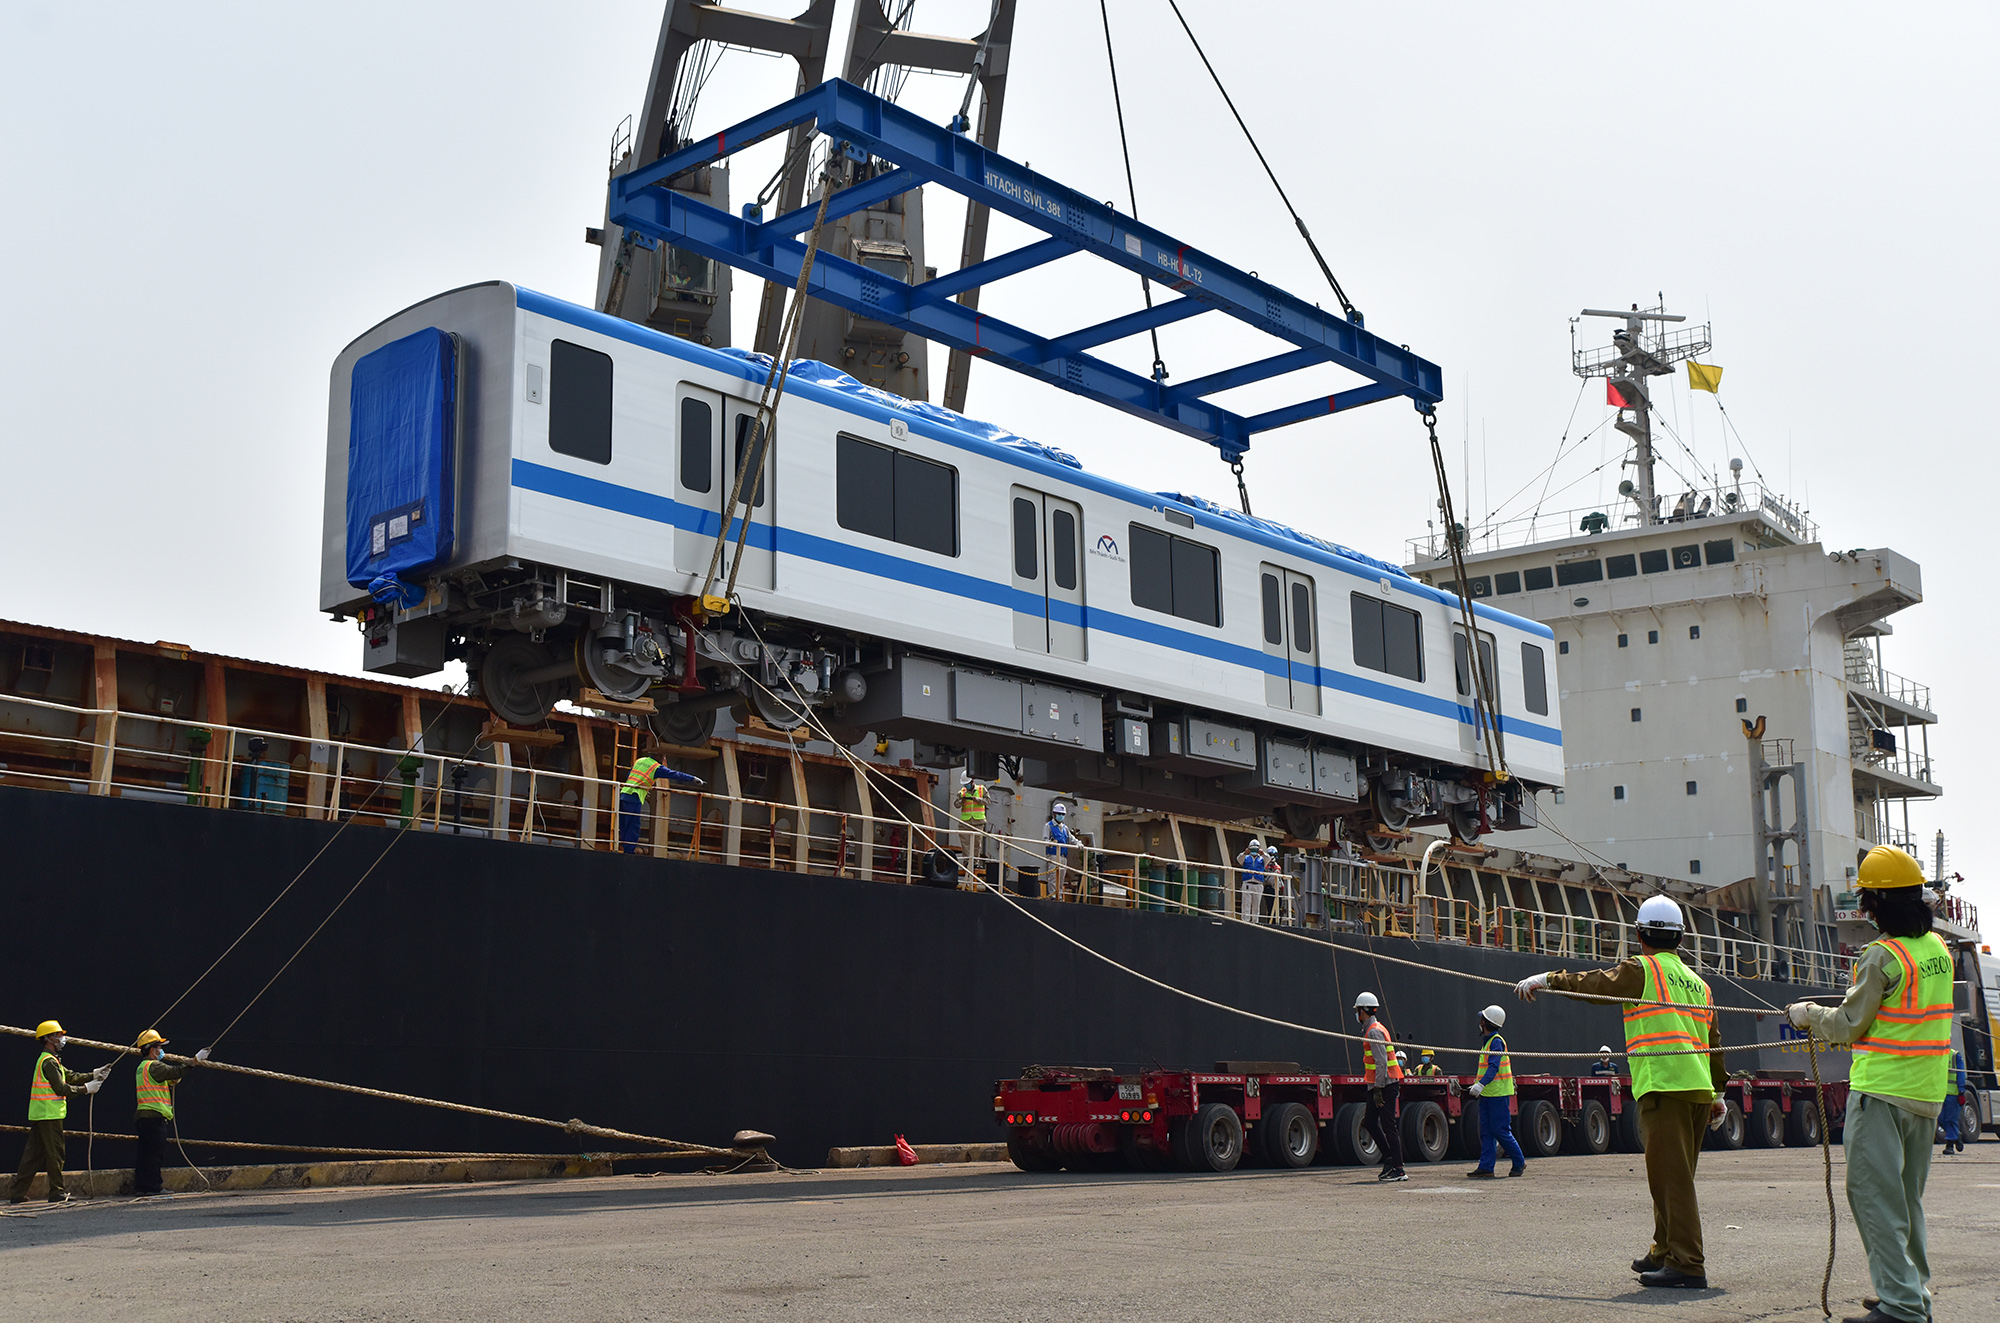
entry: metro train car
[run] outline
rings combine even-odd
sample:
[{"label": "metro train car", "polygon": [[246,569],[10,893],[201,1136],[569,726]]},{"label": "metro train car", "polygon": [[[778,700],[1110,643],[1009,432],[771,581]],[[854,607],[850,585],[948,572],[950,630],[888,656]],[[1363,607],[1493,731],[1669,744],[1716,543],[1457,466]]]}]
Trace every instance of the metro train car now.
[{"label": "metro train car", "polygon": [[[1472,702],[1474,674],[1457,599],[1382,561],[1194,497],[1152,493],[1089,473],[1068,455],[938,407],[884,394],[817,362],[795,362],[769,444],[760,445],[754,418],[769,359],[692,343],[498,281],[442,293],[383,321],[342,350],[331,373],[320,609],[361,622],[367,670],[415,677],[461,658],[494,714],[527,726],[588,687],[614,702],[654,701],[653,731],[676,746],[703,742],[725,706],[786,731],[808,722],[842,739],[909,739],[926,765],[1008,770],[1027,784],[1206,817],[1272,816],[1295,835],[1313,835],[1333,819],[1394,829],[1442,821],[1464,840],[1532,817],[1532,790],[1563,783],[1563,747],[1549,627],[1475,603],[1480,668],[1491,679],[1508,777],[1490,776]],[[741,464],[750,515],[717,539]]]}]

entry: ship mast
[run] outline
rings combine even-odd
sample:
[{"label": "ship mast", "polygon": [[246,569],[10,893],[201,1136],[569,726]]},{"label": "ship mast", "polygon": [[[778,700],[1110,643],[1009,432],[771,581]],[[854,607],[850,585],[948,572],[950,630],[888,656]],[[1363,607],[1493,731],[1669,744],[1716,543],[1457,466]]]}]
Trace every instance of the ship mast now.
[{"label": "ship mast", "polygon": [[1705,352],[1710,346],[1708,325],[1671,331],[1667,325],[1686,321],[1683,315],[1665,313],[1663,307],[1643,311],[1634,303],[1628,312],[1583,309],[1582,316],[1624,319],[1626,327],[1613,333],[1610,347],[1573,352],[1574,371],[1580,378],[1606,377],[1610,402],[1621,409],[1615,426],[1633,440],[1633,452],[1623,463],[1634,470],[1634,477],[1620,482],[1619,492],[1636,503],[1636,521],[1643,527],[1663,523],[1655,483],[1650,394],[1646,378],[1671,375],[1677,363]]}]

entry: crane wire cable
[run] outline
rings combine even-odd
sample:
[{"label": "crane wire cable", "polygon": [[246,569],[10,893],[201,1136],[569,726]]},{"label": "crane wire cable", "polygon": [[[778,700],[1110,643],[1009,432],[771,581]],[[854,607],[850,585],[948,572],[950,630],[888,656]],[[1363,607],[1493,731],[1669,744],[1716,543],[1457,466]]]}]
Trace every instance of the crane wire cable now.
[{"label": "crane wire cable", "polygon": [[[1108,12],[1108,0],[1099,0],[1116,120],[1128,189],[1128,197],[1131,214],[1135,221],[1140,219],[1136,198],[1136,188],[1128,141]],[[1148,327],[1153,354],[1153,378],[1157,386],[1167,375],[1160,347],[1157,327]],[[1147,309],[1151,310],[1154,305],[1150,277],[1141,275],[1142,291]]]},{"label": "crane wire cable", "polygon": [[1177,0],[1168,0],[1169,5],[1272,184],[1350,322],[1359,322],[1360,316],[1348,298],[1255,139],[1181,11]]}]

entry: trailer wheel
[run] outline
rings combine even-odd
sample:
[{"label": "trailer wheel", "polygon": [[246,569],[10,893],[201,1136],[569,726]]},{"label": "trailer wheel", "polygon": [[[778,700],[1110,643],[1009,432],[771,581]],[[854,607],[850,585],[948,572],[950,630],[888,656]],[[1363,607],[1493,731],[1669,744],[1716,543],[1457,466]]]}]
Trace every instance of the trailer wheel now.
[{"label": "trailer wheel", "polygon": [[1054,1172],[1060,1170],[1061,1165],[1053,1155],[1044,1152],[1022,1137],[1010,1135],[1007,1141],[1007,1147],[1010,1160],[1022,1171],[1035,1173]]},{"label": "trailer wheel", "polygon": [[1267,1112],[1259,1127],[1260,1144],[1266,1164],[1274,1168],[1300,1168],[1311,1165],[1317,1155],[1319,1141],[1317,1120],[1308,1108],[1296,1102],[1286,1102]]},{"label": "trailer wheel", "polygon": [[1539,1099],[1522,1101],[1519,1106],[1516,1137],[1529,1157],[1548,1157],[1560,1152],[1563,1126],[1560,1114],[1552,1103]]},{"label": "trailer wheel", "polygon": [[1423,1100],[1404,1106],[1401,1123],[1402,1143],[1405,1156],[1429,1163],[1439,1162],[1445,1157],[1451,1138],[1449,1123],[1443,1108],[1435,1101]]},{"label": "trailer wheel", "polygon": [[1379,1146],[1363,1124],[1367,1108],[1364,1103],[1350,1103],[1338,1108],[1329,1126],[1335,1162],[1343,1165],[1374,1166],[1381,1162],[1382,1154]]},{"label": "trailer wheel", "polygon": [[1820,1142],[1820,1117],[1814,1096],[1808,1092],[1794,1098],[1793,1105],[1785,1124],[1785,1137],[1787,1145],[1797,1147],[1817,1147]]},{"label": "trailer wheel", "polygon": [[1618,1150],[1623,1153],[1640,1154],[1644,1151],[1643,1137],[1639,1123],[1637,1099],[1629,1096],[1623,1099],[1624,1106],[1614,1121],[1614,1138]]},{"label": "trailer wheel", "polygon": [[1147,1145],[1140,1144],[1141,1128],[1133,1126],[1125,1126],[1120,1129],[1119,1148],[1126,1165],[1133,1170],[1150,1172],[1166,1170],[1175,1163],[1169,1154]]},{"label": "trailer wheel", "polygon": [[1583,1101],[1577,1120],[1565,1126],[1565,1149],[1574,1154],[1600,1155],[1608,1151],[1611,1144],[1611,1126],[1609,1114],[1602,1103],[1588,1099]]},{"label": "trailer wheel", "polygon": [[1235,1110],[1226,1103],[1210,1103],[1201,1107],[1190,1125],[1185,1144],[1193,1169],[1198,1171],[1227,1172],[1234,1169],[1243,1157],[1243,1128]]},{"label": "trailer wheel", "polygon": [[1775,1099],[1766,1098],[1756,1102],[1746,1121],[1746,1138],[1749,1146],[1757,1148],[1775,1148],[1785,1146],[1785,1119],[1782,1108]]},{"label": "trailer wheel", "polygon": [[1458,1121],[1451,1126],[1451,1156],[1464,1160],[1475,1161],[1480,1159],[1481,1141],[1477,1099],[1465,1098]]}]

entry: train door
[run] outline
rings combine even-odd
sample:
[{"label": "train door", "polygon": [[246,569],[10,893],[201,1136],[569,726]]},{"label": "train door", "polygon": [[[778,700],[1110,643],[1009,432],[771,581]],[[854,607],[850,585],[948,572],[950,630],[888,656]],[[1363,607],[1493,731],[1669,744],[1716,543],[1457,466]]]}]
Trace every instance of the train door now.
[{"label": "train door", "polygon": [[[729,398],[726,403],[726,433],[729,443],[718,472],[719,496],[713,507],[719,512],[728,503],[738,466],[748,457],[750,464],[739,509],[748,504],[751,525],[744,540],[741,568],[736,577],[740,586],[770,590],[775,587],[774,561],[775,495],[773,480],[775,436],[758,445],[755,404]],[[727,582],[728,558],[734,556],[737,528],[732,524],[726,548],[722,582]]]},{"label": "train door", "polygon": [[1320,707],[1317,661],[1316,594],[1311,578],[1267,563],[1259,568],[1264,652],[1274,663],[1266,668],[1267,704],[1318,716]]},{"label": "train door", "polygon": [[1080,506],[1063,499],[1018,486],[1010,490],[1010,516],[1013,587],[1040,606],[1038,611],[1028,600],[1017,599],[1014,615],[1015,643],[1020,648],[1080,661],[1086,657]]},{"label": "train door", "polygon": [[[1474,678],[1463,625],[1453,628],[1454,672],[1461,717],[1459,726],[1462,749],[1469,755],[1483,755],[1485,751],[1480,729],[1473,711]],[[1499,717],[1497,659],[1493,636],[1482,631],[1478,635],[1479,667],[1487,682],[1487,711],[1492,719]]]},{"label": "train door", "polygon": [[681,574],[705,575],[712,551],[721,502],[727,499],[727,491],[717,492],[723,404],[722,395],[683,384],[677,394],[674,498],[683,509],[707,513],[706,521],[677,520],[673,537],[675,570]]}]

